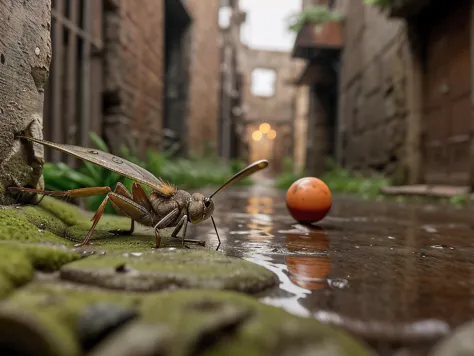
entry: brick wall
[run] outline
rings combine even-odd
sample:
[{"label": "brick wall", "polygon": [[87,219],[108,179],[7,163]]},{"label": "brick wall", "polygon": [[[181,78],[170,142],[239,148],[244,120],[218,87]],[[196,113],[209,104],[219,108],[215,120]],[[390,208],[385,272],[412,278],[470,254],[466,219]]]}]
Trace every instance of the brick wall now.
[{"label": "brick wall", "polygon": [[207,145],[211,146],[217,154],[218,130],[218,123],[220,79],[220,51],[219,42],[220,32],[217,21],[219,0],[187,0],[185,4],[193,20],[191,27],[192,44],[191,53],[190,76],[188,131],[188,152],[198,154],[204,152]]},{"label": "brick wall", "polygon": [[163,115],[163,73],[164,39],[164,1],[142,0],[139,7],[133,0],[106,0],[104,35],[104,68],[105,72],[104,91],[104,136],[113,152],[118,153],[121,145],[135,146],[140,154],[148,147],[160,148],[162,140],[161,134]]},{"label": "brick wall", "polygon": [[403,166],[407,109],[406,99],[404,93],[407,74],[406,65],[408,54],[408,43],[404,22],[397,20],[389,20],[377,8],[363,4],[363,0],[337,1],[339,9],[345,9],[345,27],[344,31],[345,45],[341,62],[339,97],[339,161],[343,161],[349,168],[364,171],[379,170],[393,177],[403,174]]},{"label": "brick wall", "polygon": [[121,0],[120,5],[121,26],[120,31],[120,46],[122,58],[122,69],[123,77],[122,81],[123,113],[125,120],[129,120],[129,133],[138,143],[138,148],[142,153],[146,147],[160,148],[161,141],[163,113],[163,96],[164,26],[164,1],[148,0],[140,0],[140,7],[135,0]]}]

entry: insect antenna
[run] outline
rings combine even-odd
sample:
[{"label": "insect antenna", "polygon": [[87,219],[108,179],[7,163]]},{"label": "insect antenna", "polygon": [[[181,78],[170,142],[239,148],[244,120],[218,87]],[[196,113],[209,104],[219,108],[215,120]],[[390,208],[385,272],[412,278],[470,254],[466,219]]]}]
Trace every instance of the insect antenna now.
[{"label": "insect antenna", "polygon": [[219,237],[218,231],[216,226],[215,221],[212,215],[211,216],[211,220],[213,224],[214,228],[215,229],[218,240],[218,245],[216,249],[216,251],[218,250],[221,244],[220,235]]},{"label": "insect antenna", "polygon": [[268,161],[266,160],[260,160],[255,162],[238,172],[212,194],[208,197],[211,198],[214,196],[219,192],[224,189],[240,180],[258,171],[267,167],[268,165]]}]

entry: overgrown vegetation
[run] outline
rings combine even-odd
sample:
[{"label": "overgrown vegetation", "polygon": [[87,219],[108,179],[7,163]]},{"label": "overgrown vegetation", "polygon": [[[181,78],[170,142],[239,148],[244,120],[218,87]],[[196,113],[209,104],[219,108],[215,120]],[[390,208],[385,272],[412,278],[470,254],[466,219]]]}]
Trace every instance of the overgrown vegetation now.
[{"label": "overgrown vegetation", "polygon": [[392,4],[392,0],[364,0],[364,2],[365,4],[377,6],[382,9],[385,9]]},{"label": "overgrown vegetation", "polygon": [[310,23],[310,24],[321,25],[328,22],[333,21],[338,21],[342,18],[337,12],[332,11],[326,6],[314,6],[291,16],[290,16],[288,20],[289,24],[288,29],[294,32],[299,32],[305,24]]},{"label": "overgrown vegetation", "polygon": [[[366,198],[374,198],[381,197],[381,188],[390,184],[390,180],[380,176],[366,177],[360,174],[352,173],[345,169],[339,167],[331,160],[327,160],[328,171],[320,176],[318,178],[324,181],[333,193],[339,193],[356,194]],[[276,179],[276,185],[278,188],[286,190],[298,179],[309,175],[305,172],[293,173],[292,160],[286,159],[284,166],[284,172]]]},{"label": "overgrown vegetation", "polygon": [[[381,191],[382,188],[391,184],[390,179],[379,176],[366,177],[360,174],[352,173],[345,169],[339,167],[331,160],[327,160],[328,171],[317,178],[324,181],[333,193],[354,194],[366,199],[385,200],[387,199],[399,202],[422,202],[445,203],[457,208],[462,208],[471,202],[470,194],[453,196],[449,198],[444,198],[413,195],[415,196],[403,196],[405,195],[392,196],[384,195]],[[284,165],[284,170],[277,178],[275,184],[278,189],[286,190],[297,180],[311,175],[306,172],[293,173],[293,164],[291,159],[286,159]]]},{"label": "overgrown vegetation", "polygon": [[[232,161],[227,164],[221,162],[217,156],[213,155],[194,156],[188,159],[172,157],[172,152],[159,152],[152,150],[148,151],[144,160],[140,159],[126,147],[122,147],[121,157],[139,165],[149,171],[156,176],[176,185],[180,189],[190,189],[221,185],[234,174],[245,167],[245,163],[241,161]],[[108,186],[114,189],[117,182],[123,183],[127,188],[131,189],[133,181],[123,177],[107,169],[82,160],[81,167],[74,169],[63,163],[44,163],[43,174],[47,190],[68,190],[86,187],[103,186]],[[103,195],[84,198],[85,208],[89,210],[96,210],[104,198]],[[108,147],[102,139],[91,132],[90,137],[98,149],[109,152]],[[246,185],[251,184],[251,178],[247,178],[235,184]],[[116,213],[109,204],[106,209],[106,213]],[[150,191],[145,185],[144,190]]]}]

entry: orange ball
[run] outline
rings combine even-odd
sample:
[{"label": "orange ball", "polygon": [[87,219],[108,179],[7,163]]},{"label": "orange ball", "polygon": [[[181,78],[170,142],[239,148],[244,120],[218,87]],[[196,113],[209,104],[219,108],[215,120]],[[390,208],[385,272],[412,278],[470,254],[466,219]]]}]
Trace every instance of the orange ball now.
[{"label": "orange ball", "polygon": [[321,220],[326,216],[330,209],[332,204],[332,197],[331,192],[327,185],[320,179],[313,177],[307,177],[296,180],[287,190],[286,199],[286,204],[290,213],[295,220],[301,223],[313,223]]}]

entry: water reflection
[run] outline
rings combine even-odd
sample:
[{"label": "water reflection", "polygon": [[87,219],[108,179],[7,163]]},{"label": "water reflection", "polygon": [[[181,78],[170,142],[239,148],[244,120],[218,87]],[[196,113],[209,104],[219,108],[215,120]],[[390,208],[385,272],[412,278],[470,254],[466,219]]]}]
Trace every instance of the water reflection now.
[{"label": "water reflection", "polygon": [[[243,190],[231,189],[219,195],[215,214],[223,243],[220,249],[221,253],[239,257],[263,266],[272,271],[279,277],[279,286],[260,298],[263,302],[280,307],[294,314],[316,318],[322,321],[342,326],[365,338],[393,342],[424,340],[431,342],[450,329],[469,320],[474,310],[474,257],[472,211],[457,211],[447,206],[362,201],[352,198],[335,197],[331,212],[318,226],[310,227],[298,224],[291,218],[286,210],[283,193],[266,187],[251,187]],[[209,246],[215,246],[215,234],[210,224],[200,224],[189,230],[190,234],[208,237]]]},{"label": "water reflection", "polygon": [[308,255],[304,254],[298,255],[287,255],[285,259],[289,274],[290,280],[296,285],[309,290],[319,290],[327,287],[327,281],[331,268],[331,259],[328,254],[329,244],[329,239],[323,228],[315,227],[307,234],[299,233],[286,233],[286,247],[289,252],[307,252],[320,253],[320,256]]}]

